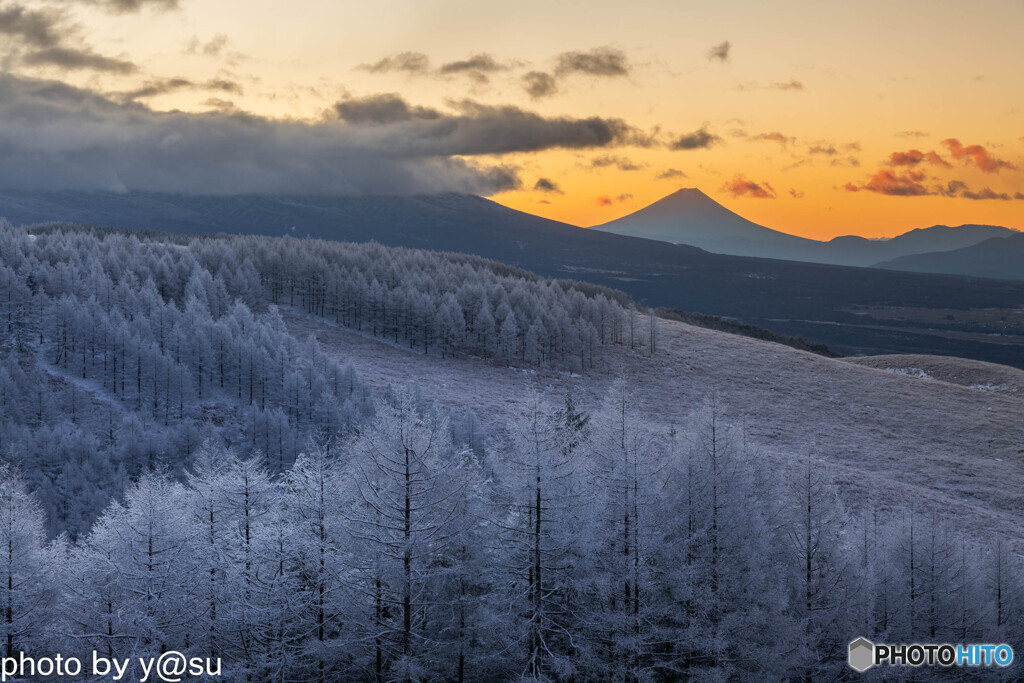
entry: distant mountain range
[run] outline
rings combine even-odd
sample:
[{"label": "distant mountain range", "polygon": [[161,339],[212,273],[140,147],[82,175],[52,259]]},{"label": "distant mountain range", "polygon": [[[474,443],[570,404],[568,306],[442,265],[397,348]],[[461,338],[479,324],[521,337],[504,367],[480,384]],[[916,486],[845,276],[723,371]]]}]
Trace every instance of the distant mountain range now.
[{"label": "distant mountain range", "polygon": [[[936,226],[911,231],[890,239],[870,240],[856,236],[843,236],[824,242],[799,237],[758,225],[725,208],[699,190],[691,188],[680,190],[632,214],[588,229],[694,246],[716,253],[867,267],[911,255],[962,249],[992,238],[1004,238],[1018,233],[1008,228],[988,225]],[[964,272],[950,261],[951,270],[937,272]],[[886,266],[901,269],[898,261]]]},{"label": "distant mountain range", "polygon": [[[453,194],[409,197],[377,196],[206,196],[136,192],[124,194],[89,192],[4,192],[0,194],[0,215],[17,224],[63,221],[119,228],[148,229],[190,234],[245,233],[355,241],[375,240],[381,244],[476,254],[548,276],[583,280],[622,290],[641,303],[734,318],[780,333],[820,341],[841,353],[927,353],[959,356],[1024,367],[1024,344],[1016,341],[1024,332],[1024,283],[714,254],[698,248],[580,228],[516,211],[476,196]],[[894,319],[890,313],[899,309],[937,311],[938,319]],[[1006,310],[1005,321],[980,319],[971,312]],[[945,308],[964,312],[949,322]]]},{"label": "distant mountain range", "polygon": [[1024,233],[1017,233],[1004,238],[991,238],[968,247],[947,251],[931,252],[905,256],[881,263],[877,267],[898,270],[926,273],[951,273],[979,277],[1024,280]]}]

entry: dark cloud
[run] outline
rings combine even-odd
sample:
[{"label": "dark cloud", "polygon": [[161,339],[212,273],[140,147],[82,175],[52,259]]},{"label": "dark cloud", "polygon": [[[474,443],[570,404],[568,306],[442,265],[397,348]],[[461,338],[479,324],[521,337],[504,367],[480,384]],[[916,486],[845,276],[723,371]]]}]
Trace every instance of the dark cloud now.
[{"label": "dark cloud", "polygon": [[814,155],[819,155],[834,156],[839,154],[839,150],[833,145],[829,144],[830,145],[816,145],[809,148],[808,153]]},{"label": "dark cloud", "polygon": [[743,174],[736,174],[731,181],[726,182],[723,186],[721,190],[728,192],[734,197],[740,197],[744,196],[753,198],[772,199],[776,199],[776,194],[771,185],[765,182],[758,183],[747,179]]},{"label": "dark cloud", "polygon": [[[30,10],[20,5],[9,5],[0,9],[0,33],[14,39],[6,47],[16,49],[7,56],[14,56],[25,66],[42,67],[55,67],[67,70],[89,70],[125,74],[137,71],[137,66],[129,61],[100,55],[86,45],[73,45],[69,43],[78,32],[75,26],[69,26],[63,13],[51,10]],[[17,47],[27,48],[27,51],[18,51]]]},{"label": "dark cloud", "polygon": [[510,67],[497,61],[492,55],[481,53],[464,60],[455,61],[444,64],[438,69],[438,74],[443,76],[454,75],[466,75],[474,81],[480,84],[485,84],[489,82],[488,74],[508,70]]},{"label": "dark cloud", "polygon": [[749,140],[760,141],[770,141],[778,143],[784,150],[789,144],[795,143],[796,138],[794,137],[787,136],[779,132],[771,132],[767,133],[763,133],[750,137]]},{"label": "dark cloud", "polygon": [[412,145],[417,125],[435,122],[417,121],[378,127],[353,126],[339,121],[308,122],[272,119],[233,112],[156,112],[137,102],[124,102],[55,81],[20,78],[6,73],[0,76],[0,188],[11,189],[145,190],[209,194],[242,193],[405,194],[451,191],[490,194],[522,186],[515,168],[444,156],[444,137],[434,129],[434,146],[424,149]]},{"label": "dark cloud", "polygon": [[916,166],[922,163],[927,163],[932,165],[950,168],[951,164],[934,151],[924,152],[915,149],[911,149],[906,152],[893,152],[890,156],[888,163],[891,166]]},{"label": "dark cloud", "polygon": [[533,188],[534,191],[552,194],[564,194],[558,184],[547,178],[539,178],[536,182]]},{"label": "dark cloud", "polygon": [[988,187],[986,187],[978,191],[972,191],[963,181],[953,180],[946,185],[937,187],[935,193],[948,197],[957,197],[975,200],[987,200],[1008,201],[1024,199],[1024,195],[1018,192],[1011,196],[1008,192],[997,192]]},{"label": "dark cloud", "polygon": [[150,8],[165,11],[179,9],[179,4],[178,0],[89,0],[87,4],[96,4],[113,13],[131,13],[138,12],[145,8]]},{"label": "dark cloud", "polygon": [[592,159],[590,164],[592,168],[604,168],[613,166],[623,171],[633,171],[642,170],[645,166],[637,163],[625,157],[610,155],[606,155]]},{"label": "dark cloud", "polygon": [[720,137],[711,133],[705,127],[692,132],[684,134],[669,144],[671,150],[688,150],[705,149],[710,147],[721,140]]},{"label": "dark cloud", "polygon": [[633,194],[629,193],[625,193],[617,196],[616,200],[620,202],[624,202],[633,199]]},{"label": "dark cloud", "polygon": [[625,145],[641,145],[649,142],[645,136],[620,119],[596,117],[583,118],[555,117],[549,118],[512,106],[495,106],[465,100],[449,104],[457,111],[432,120],[416,120],[386,128],[380,144],[386,148],[399,147],[405,154],[432,155],[475,155],[538,151],[557,148],[570,149],[604,148]]},{"label": "dark cloud", "polygon": [[522,84],[524,89],[532,99],[539,99],[554,95],[558,90],[557,83],[554,77],[545,72],[535,71],[531,71],[522,76]]},{"label": "dark cloud", "polygon": [[1004,169],[1013,170],[1017,168],[1013,163],[993,157],[982,145],[963,146],[956,138],[948,138],[941,143],[947,148],[954,159],[963,160],[967,163],[973,162],[981,171],[988,173],[997,173]]},{"label": "dark cloud", "polygon": [[512,65],[501,62],[491,55],[486,53],[475,54],[466,59],[448,62],[433,70],[428,55],[418,52],[403,52],[382,59],[375,63],[360,65],[360,69],[374,73],[402,72],[408,75],[441,77],[466,76],[478,84],[485,84],[489,82],[489,74],[510,70]]},{"label": "dark cloud", "polygon": [[27,53],[22,58],[23,63],[30,66],[52,66],[67,70],[90,70],[122,74],[128,74],[137,71],[138,67],[132,62],[99,54],[87,48],[60,47],[56,46]]},{"label": "dark cloud", "polygon": [[583,74],[604,77],[620,77],[629,75],[631,68],[624,51],[609,47],[598,47],[586,52],[575,51],[562,53],[558,56],[555,71],[556,75],[562,77],[572,74]]},{"label": "dark cloud", "polygon": [[426,74],[430,69],[430,61],[426,54],[415,52],[403,52],[396,55],[386,57],[373,64],[361,65],[361,69],[374,73],[403,72],[410,74]]},{"label": "dark cloud", "polygon": [[449,102],[455,113],[443,113],[435,109],[410,105],[396,93],[342,101],[334,105],[340,119],[364,130],[372,126],[376,130],[365,133],[366,144],[389,153],[412,156],[430,156],[477,155],[540,151],[554,148],[579,149],[650,144],[650,139],[620,119],[593,117],[581,119],[563,117],[548,118],[513,106],[491,106],[468,100]]},{"label": "dark cloud", "polygon": [[804,84],[800,81],[794,79],[784,82],[777,82],[772,84],[767,88],[786,91],[797,91],[804,90],[805,88]]},{"label": "dark cloud", "polygon": [[731,44],[728,40],[721,43],[710,48],[707,52],[707,59],[710,61],[729,62],[730,58]]},{"label": "dark cloud", "polygon": [[903,131],[896,133],[896,137],[913,138],[919,138],[928,137],[929,133],[921,131],[915,130],[910,130],[906,131]]},{"label": "dark cloud", "polygon": [[800,199],[804,198],[805,194],[803,191],[794,188],[790,188],[789,193],[792,197],[796,199]]},{"label": "dark cloud", "polygon": [[993,200],[1010,201],[1014,198],[1007,193],[998,193],[987,187],[977,192],[966,190],[959,195],[962,197],[974,200]]},{"label": "dark cloud", "polygon": [[335,109],[340,119],[351,124],[390,124],[418,119],[439,119],[442,115],[439,111],[431,108],[410,105],[397,93],[374,94],[363,98],[345,100],[335,104]]},{"label": "dark cloud", "polygon": [[30,10],[18,5],[11,5],[0,9],[0,34],[11,36],[19,39],[26,44],[36,48],[47,48],[56,46],[60,41],[60,32],[59,25],[62,20],[62,15],[56,12],[48,10]]},{"label": "dark cloud", "polygon": [[1024,193],[1018,192],[1017,191],[1014,195],[1014,199],[1017,200],[1024,200]]},{"label": "dark cloud", "polygon": [[242,95],[242,88],[238,83],[225,79],[214,79],[202,82],[196,82],[183,78],[172,78],[147,81],[139,88],[119,94],[122,99],[128,101],[148,98],[184,90],[214,91]]},{"label": "dark cloud", "polygon": [[682,178],[688,178],[687,174],[680,170],[672,168],[664,171],[654,177],[658,180],[662,180]]},{"label": "dark cloud", "polygon": [[651,143],[649,138],[620,119],[548,117],[512,106],[490,106],[471,101],[449,102],[445,111],[413,106],[395,94],[338,102],[336,119],[312,121],[270,119],[211,104],[218,109],[201,113],[153,111],[139,100],[128,100],[53,81],[22,78],[0,72],[0,188],[24,188],[119,190],[133,189],[207,193],[264,192],[404,194],[422,192],[454,191],[490,194],[521,186],[517,169],[488,160],[467,158],[555,149],[594,149]]}]

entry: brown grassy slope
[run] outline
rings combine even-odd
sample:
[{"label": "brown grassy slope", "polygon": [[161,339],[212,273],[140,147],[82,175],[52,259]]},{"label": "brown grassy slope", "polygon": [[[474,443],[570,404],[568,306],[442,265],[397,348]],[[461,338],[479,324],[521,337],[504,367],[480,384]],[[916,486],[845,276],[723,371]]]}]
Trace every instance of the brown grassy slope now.
[{"label": "brown grassy slope", "polygon": [[314,332],[327,353],[352,360],[361,376],[374,387],[416,381],[427,398],[449,406],[470,407],[495,430],[494,445],[500,448],[504,422],[534,389],[557,401],[570,386],[589,408],[595,407],[616,379],[621,378],[645,414],[665,432],[671,423],[683,427],[689,414],[709,392],[718,392],[730,420],[745,424],[750,447],[782,473],[803,463],[808,455],[833,470],[850,511],[913,509],[948,516],[963,528],[1007,538],[1024,552],[1024,406],[1020,398],[886,371],[839,359],[826,358],[783,346],[664,320],[660,322],[659,351],[653,358],[621,349],[606,350],[599,358],[599,366],[582,377],[541,370],[510,369],[478,359],[443,359],[404,349],[286,311],[286,324],[300,339]]}]

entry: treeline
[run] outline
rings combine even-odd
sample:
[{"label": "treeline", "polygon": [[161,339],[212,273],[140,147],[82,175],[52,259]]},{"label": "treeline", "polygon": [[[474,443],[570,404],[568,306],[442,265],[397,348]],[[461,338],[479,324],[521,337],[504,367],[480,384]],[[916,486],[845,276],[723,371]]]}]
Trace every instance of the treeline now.
[{"label": "treeline", "polygon": [[[0,603],[10,606],[0,631],[2,653],[121,657],[157,656],[167,650],[222,660],[224,680],[296,681],[707,680],[837,680],[845,678],[846,643],[863,634],[879,642],[1021,642],[1023,605],[1020,564],[1005,545],[978,543],[930,514],[878,509],[850,515],[843,511],[828,473],[811,457],[781,478],[744,446],[745,440],[710,399],[679,432],[659,433],[646,427],[618,387],[593,414],[584,414],[570,396],[560,408],[534,400],[511,422],[506,445],[483,453],[459,443],[446,420],[406,390],[375,406],[375,416],[350,438],[313,442],[285,473],[272,475],[258,452],[246,458],[211,442],[201,447],[183,483],[159,471],[144,472],[77,543],[45,540],[41,510],[15,472],[3,470],[0,486]],[[1019,665],[1011,670],[963,672],[1000,680],[1019,675]]]},{"label": "treeline", "polygon": [[653,314],[642,315],[622,293],[587,283],[546,278],[475,256],[386,247],[373,243],[359,244],[251,236],[193,243],[192,248],[201,262],[213,266],[226,260],[252,259],[270,303],[299,306],[304,312],[427,352],[435,351],[443,355],[468,354],[518,363],[584,371],[593,366],[598,347],[614,344],[647,349],[657,345]]}]

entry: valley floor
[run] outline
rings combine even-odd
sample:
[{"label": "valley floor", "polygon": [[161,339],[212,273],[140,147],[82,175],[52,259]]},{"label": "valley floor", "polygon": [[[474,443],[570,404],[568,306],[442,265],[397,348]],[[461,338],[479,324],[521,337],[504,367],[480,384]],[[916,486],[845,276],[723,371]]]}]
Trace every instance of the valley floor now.
[{"label": "valley floor", "polygon": [[[849,510],[858,513],[876,509],[900,514],[907,508],[948,517],[961,529],[1010,539],[1020,553],[1024,548],[1024,394],[929,380],[918,373],[886,371],[902,364],[882,361],[830,359],[786,347],[660,319],[657,353],[652,357],[619,348],[601,350],[596,368],[581,376],[544,370],[508,368],[484,359],[443,358],[401,348],[294,312],[283,312],[289,330],[300,340],[314,333],[328,354],[354,363],[363,379],[375,388],[414,381],[428,399],[456,409],[472,408],[498,440],[504,437],[504,422],[535,390],[558,402],[569,388],[589,408],[595,408],[615,381],[622,380],[649,420],[666,431],[674,424],[685,438],[686,418],[710,392],[719,394],[728,420],[745,425],[749,446],[757,455],[773,460],[782,474],[809,456],[831,467]],[[945,359],[947,367],[960,361]]]}]

